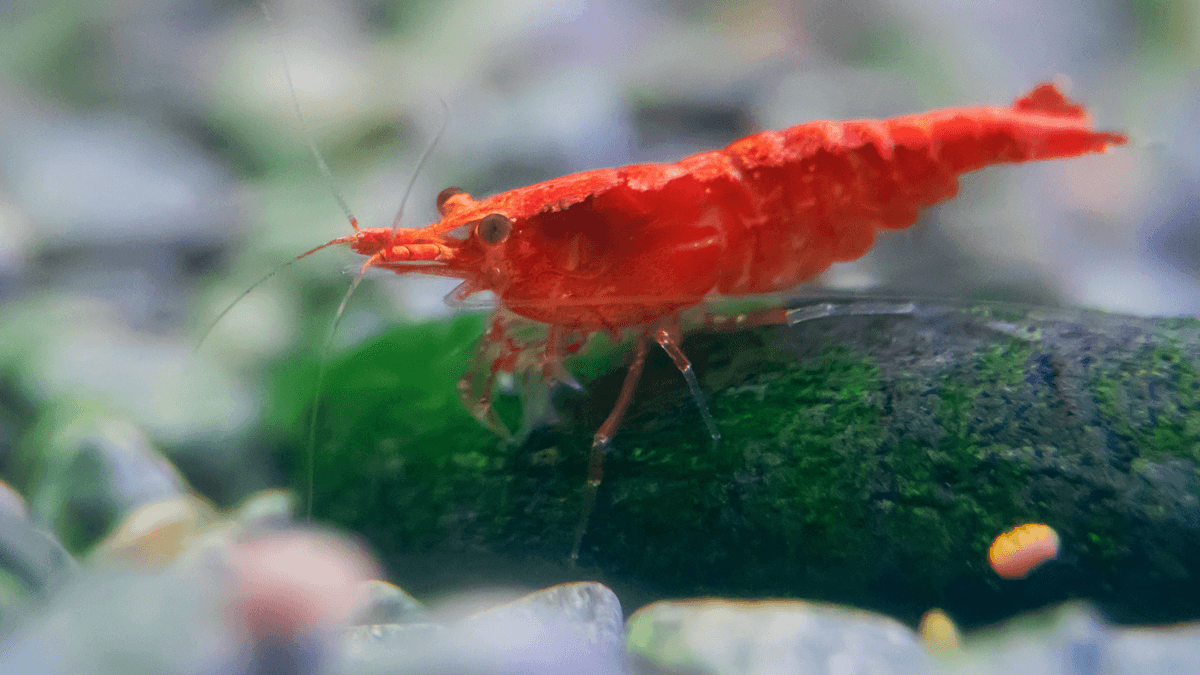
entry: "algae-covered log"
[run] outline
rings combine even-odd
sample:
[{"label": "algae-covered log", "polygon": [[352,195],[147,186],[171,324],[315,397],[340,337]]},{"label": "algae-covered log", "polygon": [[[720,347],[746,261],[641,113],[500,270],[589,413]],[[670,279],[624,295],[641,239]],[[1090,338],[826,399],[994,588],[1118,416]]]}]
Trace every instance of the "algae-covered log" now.
[{"label": "algae-covered log", "polygon": [[[510,581],[527,573],[529,584],[591,576],[638,591],[626,605],[661,595],[789,596],[831,600],[881,610],[911,621],[931,606],[940,606],[969,625],[1066,597],[1092,597],[1120,619],[1165,620],[1200,616],[1192,599],[1200,595],[1200,322],[1189,319],[1144,319],[1089,311],[919,304],[904,313],[842,316],[727,333],[695,332],[684,342],[724,437],[715,452],[682,378],[664,355],[654,352],[626,421],[616,437],[577,572],[562,571],[579,511],[589,438],[611,407],[623,376],[618,355],[609,373],[555,398],[559,422],[511,445],[479,426],[458,403],[455,383],[484,318],[472,315],[437,324],[399,327],[330,363],[317,433],[315,517],[359,531],[377,548],[401,584],[418,592],[444,584]],[[1020,581],[1001,580],[987,566],[986,552],[992,538],[1019,523],[1046,522],[1062,536],[1062,556]],[[273,418],[290,450],[304,447],[303,413],[312,391],[312,363],[280,374]]]}]

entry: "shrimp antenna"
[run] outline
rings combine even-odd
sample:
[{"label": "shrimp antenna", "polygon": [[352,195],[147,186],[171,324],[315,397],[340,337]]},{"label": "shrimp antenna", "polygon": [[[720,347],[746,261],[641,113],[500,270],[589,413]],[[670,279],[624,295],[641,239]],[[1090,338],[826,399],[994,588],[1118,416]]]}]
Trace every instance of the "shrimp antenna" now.
[{"label": "shrimp antenna", "polygon": [[[301,108],[288,61],[283,46],[283,34],[264,0],[258,0],[257,4],[269,28],[272,32],[277,53],[282,65],[293,108],[302,130],[311,153],[316,161],[320,173],[337,204],[354,229],[358,229],[358,222],[336,185],[333,175],[315,142],[311,129]],[[232,309],[252,292],[275,275],[301,258],[305,257],[333,243],[329,242],[280,265],[255,282],[233,301],[227,305],[203,331],[193,350],[193,355],[198,352],[213,330]]]},{"label": "shrimp antenna", "polygon": [[279,26],[274,20],[265,0],[258,0],[258,6],[273,34],[278,57],[282,63],[284,75],[290,95],[292,106],[308,145],[324,181],[341,210],[353,228],[357,230],[359,226],[357,218],[353,214],[337,186],[335,179],[316,143],[315,138],[301,107],[288,60],[283,45],[283,35]]},{"label": "shrimp antenna", "polygon": [[[311,522],[315,487],[315,462],[317,425],[319,414],[320,397],[327,366],[329,352],[338,327],[351,297],[369,269],[372,259],[356,274],[350,286],[341,301],[325,337],[319,358],[319,363],[310,415],[306,454],[306,520]],[[449,113],[449,109],[445,101],[441,100],[443,108],[443,120],[435,136],[423,152],[408,183],[399,208],[393,222],[393,230],[398,228],[406,204],[414,187],[418,176],[447,128]],[[307,255],[333,243],[331,242],[303,255]],[[317,149],[313,146],[314,154]]]},{"label": "shrimp antenna", "polygon": [[412,174],[402,197],[401,203],[393,220],[392,229],[395,230],[399,229],[402,216],[408,200],[413,190],[418,177],[447,128],[449,119],[449,107],[444,99],[439,98],[443,111],[442,121],[436,133],[420,157]]},{"label": "shrimp antenna", "polygon": [[349,235],[322,244],[279,265],[258,280],[220,311],[217,315],[208,325],[202,333],[193,350],[193,355],[197,354],[210,334],[221,321],[234,307],[248,296],[258,287],[273,277],[279,272],[303,258],[331,246],[351,241],[355,235]]},{"label": "shrimp antenna", "polygon": [[[306,520],[311,522],[315,485],[315,462],[317,425],[319,413],[320,396],[326,371],[328,356],[332,342],[349,301],[356,289],[363,279],[370,265],[370,260],[356,275],[340,303],[328,330],[319,357],[319,364],[309,422],[309,430],[306,453]],[[400,206],[394,219],[392,228],[397,230],[405,207],[421,171],[447,128],[449,113],[449,109],[445,101],[441,100],[444,114],[442,122],[434,137],[420,157],[405,190]],[[313,253],[326,245],[305,254]],[[317,149],[313,146],[314,154]]]},{"label": "shrimp antenna", "polygon": [[327,331],[319,357],[319,363],[310,415],[306,454],[306,521],[311,521],[314,495],[315,473],[315,448],[321,389],[327,368],[328,356],[335,334],[351,297],[362,280],[369,266],[365,266],[356,275],[346,293],[343,297]]},{"label": "shrimp antenna", "polygon": [[[313,158],[323,179],[341,211],[355,230],[359,230],[359,224],[337,186],[334,176],[318,147],[301,105],[283,43],[283,35],[278,23],[274,19],[265,0],[257,0],[257,4],[273,35],[278,56],[281,62],[293,109]],[[306,520],[311,521],[315,474],[315,441],[320,395],[326,370],[327,355],[330,349],[334,335],[350,299],[366,272],[365,266],[356,276],[343,298],[327,332],[321,351],[309,427],[307,455],[307,487]],[[235,304],[256,287],[270,278],[278,271],[300,259],[326,247],[347,240],[347,238],[339,238],[313,249],[282,265],[255,284],[232,304]],[[231,309],[232,305],[218,315],[217,322]]]},{"label": "shrimp antenna", "polygon": [[285,262],[269,272],[249,287],[217,314],[215,318],[205,328],[193,349],[193,355],[197,354],[213,330],[234,307],[248,296],[261,285],[272,278],[279,272],[301,259],[298,257]]}]

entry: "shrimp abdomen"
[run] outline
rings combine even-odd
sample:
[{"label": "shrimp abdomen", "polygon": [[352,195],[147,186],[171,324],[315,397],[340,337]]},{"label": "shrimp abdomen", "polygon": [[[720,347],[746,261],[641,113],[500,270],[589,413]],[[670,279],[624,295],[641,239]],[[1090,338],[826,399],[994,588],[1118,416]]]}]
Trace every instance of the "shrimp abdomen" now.
[{"label": "shrimp abdomen", "polygon": [[993,164],[1070,157],[1103,150],[1126,140],[1122,134],[1093,131],[1085,109],[1065,98],[1053,84],[1042,84],[1007,108],[994,107],[951,109],[881,120],[819,121],[756,134],[731,144],[723,152],[738,170],[737,187],[727,186],[724,201],[736,212],[736,224],[726,235],[727,251],[717,291],[732,295],[768,292],[788,288],[818,275],[833,263],[859,258],[871,247],[878,229],[902,229],[915,223],[921,209],[956,196],[960,174]]}]

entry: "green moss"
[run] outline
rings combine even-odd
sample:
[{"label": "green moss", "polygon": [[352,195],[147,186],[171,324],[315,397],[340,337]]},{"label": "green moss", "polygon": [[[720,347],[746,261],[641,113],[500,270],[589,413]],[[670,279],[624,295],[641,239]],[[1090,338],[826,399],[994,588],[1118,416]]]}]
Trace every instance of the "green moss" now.
[{"label": "green moss", "polygon": [[[705,361],[699,371],[724,438],[714,452],[695,406],[670,361],[654,352],[635,402],[609,456],[597,513],[588,529],[588,552],[633,568],[696,578],[697,568],[750,559],[769,567],[790,559],[798,574],[817,579],[864,564],[883,543],[913,570],[959,569],[946,561],[981,561],[991,538],[1020,521],[1014,499],[1027,477],[1021,461],[1031,452],[995,442],[989,429],[1004,422],[987,404],[984,392],[1020,388],[1033,346],[1017,339],[993,346],[937,377],[929,402],[939,433],[898,437],[884,424],[889,384],[871,358],[835,344],[802,359],[760,343],[730,350],[730,341],[752,340],[751,336],[699,336],[684,347]],[[576,523],[590,437],[608,410],[623,377],[623,352],[606,343],[584,372],[609,374],[588,383],[587,392],[560,402],[565,421],[551,437],[510,449],[468,416],[457,399],[455,382],[482,322],[462,319],[445,325],[399,329],[331,364],[318,438],[316,513],[339,523],[411,547],[443,545],[446,540],[527,541],[565,555]],[[296,397],[288,415],[297,416],[312,390],[283,380],[283,387]],[[753,546],[718,540],[730,536],[759,542]],[[393,352],[405,354],[403,365],[390,363]],[[752,484],[754,489],[730,491],[732,484]]]},{"label": "green moss", "polygon": [[989,303],[973,306],[966,310],[967,314],[977,318],[981,324],[985,325],[990,321],[996,321],[1013,324],[1019,326],[1026,326],[1030,321],[1029,311],[1027,307],[1016,305],[1010,305],[1002,303]]},{"label": "green moss", "polygon": [[[1190,450],[1196,440],[1197,372],[1189,353],[1148,330],[1141,351],[1084,326],[1008,322],[995,331],[996,313],[965,316],[937,319],[935,340],[909,317],[854,317],[787,328],[691,334],[684,343],[724,438],[715,451],[687,388],[668,357],[653,349],[632,406],[613,443],[579,561],[609,580],[652,586],[665,595],[787,595],[852,603],[915,618],[951,588],[960,613],[990,602],[980,616],[1096,586],[1096,578],[1122,579],[1137,557],[1130,547],[1142,513],[1169,525],[1179,493],[1155,464]],[[430,553],[448,554],[456,561],[513,558],[565,561],[578,521],[591,436],[608,414],[624,378],[625,347],[605,342],[569,365],[585,383],[584,392],[558,391],[552,402],[560,420],[513,445],[490,433],[461,408],[456,386],[485,318],[463,317],[444,324],[400,327],[331,363],[318,437],[316,514],[366,535],[401,580]],[[1044,522],[1058,530],[1077,574],[1066,588],[1044,575],[1021,583],[1032,593],[1015,599],[987,567],[986,551],[994,537],[1024,522]],[[304,418],[315,370],[310,365],[280,376],[279,424]],[[1114,487],[1112,467],[1122,460],[1146,475],[1136,484],[1164,485],[1130,512],[1125,489]],[[288,432],[291,444],[302,447],[305,433]],[[508,418],[517,419],[517,399],[508,398]]]},{"label": "green moss", "polygon": [[1095,372],[1090,380],[1095,402],[1103,417],[1111,420],[1112,427],[1133,452],[1142,459],[1158,462],[1171,458],[1187,459],[1200,466],[1200,371],[1193,359],[1182,346],[1171,340],[1165,344],[1149,344],[1140,349],[1135,358],[1119,362],[1115,368]]},{"label": "green moss", "polygon": [[[867,525],[867,478],[872,466],[862,449],[872,447],[881,439],[877,367],[839,346],[802,360],[769,349],[743,351],[737,358],[756,353],[758,360],[749,371],[742,371],[743,385],[712,387],[710,382],[728,377],[719,357],[708,365],[708,355],[733,354],[726,350],[730,336],[690,339],[684,348],[707,365],[696,369],[706,381],[704,389],[715,392],[708,402],[724,436],[715,450],[677,372],[665,359],[655,358],[648,367],[645,383],[622,432],[615,438],[598,511],[591,523],[584,550],[603,566],[652,575],[661,583],[677,584],[681,592],[730,592],[733,587],[752,587],[751,579],[782,560],[817,571],[861,559],[872,537]],[[569,453],[584,446],[593,427],[575,417],[573,426],[579,430],[563,445]],[[563,475],[568,485],[582,485],[582,462],[564,462]],[[587,407],[607,412],[605,392],[591,392],[597,400]],[[701,580],[725,576],[711,586]],[[778,589],[781,577],[769,583]]]},{"label": "green moss", "polygon": [[1020,492],[1029,474],[1024,460],[1029,451],[994,442],[991,430],[1004,421],[993,418],[996,412],[981,404],[999,388],[1019,388],[1033,348],[1028,343],[1014,340],[1007,344],[995,345],[978,356],[975,363],[957,367],[941,380],[934,415],[944,433],[935,444],[922,439],[901,438],[884,459],[885,470],[895,476],[897,505],[888,518],[889,541],[914,542],[911,553],[929,563],[932,569],[956,567],[948,561],[967,561],[971,566],[982,565],[992,538],[1022,519],[1014,496]]},{"label": "green moss", "polygon": [[[472,344],[483,328],[483,316],[470,314],[448,322],[400,327],[330,362],[325,379],[315,437],[314,514],[356,529],[376,529],[385,520],[400,531],[395,536],[430,538],[445,514],[447,494],[458,491],[463,482],[471,482],[478,515],[496,513],[495,504],[504,500],[503,480],[496,477],[496,469],[504,460],[497,437],[473,420],[458,399],[456,383],[467,362]],[[278,375],[266,421],[280,436],[280,443],[291,450],[302,493],[308,481],[304,471],[307,442],[304,431],[316,381],[316,365],[312,360],[291,365]]]},{"label": "green moss", "polygon": [[[748,507],[748,517],[755,526],[780,530],[785,547],[798,548],[815,544],[822,558],[851,559],[862,554],[869,538],[866,528],[867,478],[872,466],[864,449],[878,445],[884,435],[878,424],[879,406],[875,394],[879,391],[878,368],[842,348],[832,347],[792,369],[766,374],[758,380],[763,390],[723,395],[717,408],[732,447],[744,448],[746,468],[761,475],[766,487]],[[782,471],[772,470],[779,465],[789,467]]]},{"label": "green moss", "polygon": [[1083,515],[1083,521],[1073,535],[1073,543],[1083,553],[1085,565],[1092,568],[1104,570],[1109,573],[1120,573],[1129,563],[1132,550],[1136,545],[1131,529],[1131,521],[1126,515],[1108,508],[1094,507]]},{"label": "green moss", "polygon": [[[712,522],[728,519],[732,510],[761,549],[739,541],[745,556],[769,566],[790,559],[799,578],[828,578],[832,570],[871,567],[872,551],[886,550],[903,566],[923,574],[961,574],[962,566],[981,567],[991,538],[1023,520],[1015,496],[1024,486],[1029,473],[1024,463],[1031,451],[994,443],[988,430],[996,422],[980,402],[980,391],[1021,386],[1032,346],[1016,340],[984,351],[974,362],[952,368],[932,398],[941,436],[936,442],[924,437],[895,437],[884,424],[888,383],[870,358],[836,345],[799,361],[791,358],[756,364],[751,381],[719,392],[709,403],[725,437],[718,452],[708,452],[699,419],[692,419],[690,406],[676,417],[657,412],[658,427],[647,431],[644,420],[631,419],[630,430],[617,438],[623,457],[611,460],[608,484],[625,528],[636,521],[639,535],[600,526],[595,534],[607,551],[616,540],[638,550],[646,565],[675,566],[645,550],[658,535],[686,549],[689,542],[713,538]],[[727,487],[731,480],[755,485],[731,505]],[[620,548],[610,555],[620,557],[629,552]]]}]

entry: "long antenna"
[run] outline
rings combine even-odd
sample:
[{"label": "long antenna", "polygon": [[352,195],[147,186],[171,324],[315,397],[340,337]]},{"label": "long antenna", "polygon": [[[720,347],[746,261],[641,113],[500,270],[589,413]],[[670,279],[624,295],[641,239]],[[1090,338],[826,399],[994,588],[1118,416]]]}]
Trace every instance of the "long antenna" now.
[{"label": "long antenna", "polygon": [[[330,325],[322,345],[309,422],[306,475],[306,520],[311,521],[315,487],[315,450],[320,398],[327,367],[328,355],[337,330],[349,301],[375,259],[371,258],[356,275],[341,301]],[[338,189],[334,177],[317,145],[301,106],[283,44],[283,35],[264,0],[257,0],[257,4],[274,35],[277,52],[282,65],[295,114],[300,124],[310,151],[326,184],[344,215],[356,231],[359,227],[358,221]],[[420,173],[448,126],[449,107],[442,99],[443,115],[442,122],[433,139],[422,153],[404,192],[400,207],[393,221],[393,230],[398,228],[406,205]],[[342,238],[330,242],[299,256],[297,260],[334,243],[341,243]],[[242,297],[274,275],[273,271],[245,292]],[[218,315],[218,321],[231,309],[232,305]]]},{"label": "long antenna", "polygon": [[359,229],[358,220],[353,214],[337,186],[334,177],[316,143],[314,135],[301,107],[288,60],[283,46],[284,37],[279,26],[275,21],[264,0],[258,0],[258,5],[270,29],[273,33],[276,50],[282,65],[294,112],[300,124],[310,151],[327,186],[331,192],[339,207],[354,229]]},{"label": "long antenna", "polygon": [[[310,417],[306,456],[307,462],[306,470],[307,476],[306,520],[311,521],[315,487],[315,470],[316,438],[320,399],[330,349],[338,327],[350,299],[375,259],[368,260],[356,275],[338,307],[327,333],[321,351]],[[446,129],[449,110],[443,99],[442,103],[444,111],[443,121],[433,139],[423,152],[409,181],[393,223],[393,230],[398,228],[406,204],[420,172]]]},{"label": "long antenna", "polygon": [[442,122],[433,138],[421,155],[408,183],[402,198],[401,203],[393,220],[392,227],[393,231],[399,229],[405,207],[420,174],[430,156],[446,130],[449,119],[449,108],[444,99],[439,99],[443,109]]},{"label": "long antenna", "polygon": [[354,238],[354,234],[349,236],[335,239],[315,247],[279,265],[258,280],[220,311],[217,315],[208,325],[202,333],[193,350],[193,354],[197,354],[204,343],[214,329],[229,312],[239,303],[247,297],[258,287],[273,277],[282,270],[300,260],[328,247],[350,241]]},{"label": "long antenna", "polygon": [[320,397],[329,353],[335,333],[350,299],[369,267],[369,262],[357,273],[341,302],[327,331],[319,357],[319,364],[309,422],[309,430],[306,454],[307,463],[306,472],[307,488],[306,503],[306,521],[311,521],[314,495],[315,475],[315,448]]},{"label": "long antenna", "polygon": [[[353,228],[358,231],[359,224],[337,186],[335,179],[316,143],[314,135],[301,107],[288,60],[283,45],[284,41],[282,32],[264,0],[258,0],[257,4],[273,34],[277,53],[282,65],[293,108],[308,146],[323,179],[339,207]],[[306,521],[311,521],[313,504],[315,476],[315,446],[320,397],[327,366],[328,354],[335,334],[349,300],[364,276],[369,265],[371,261],[356,275],[342,300],[326,334],[319,357],[319,363],[310,418],[306,457],[307,461],[306,474]],[[340,242],[339,238],[299,256],[297,260],[325,247]],[[258,284],[273,276],[273,271]]]},{"label": "long antenna", "polygon": [[285,262],[269,272],[253,284],[231,302],[222,310],[215,317],[204,330],[193,348],[193,355],[197,354],[209,336],[215,328],[232,309],[258,287],[273,277],[280,271],[285,268],[298,261],[301,258],[295,258]]}]

